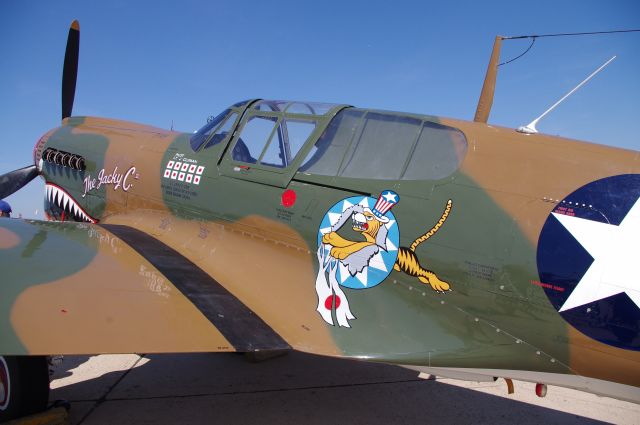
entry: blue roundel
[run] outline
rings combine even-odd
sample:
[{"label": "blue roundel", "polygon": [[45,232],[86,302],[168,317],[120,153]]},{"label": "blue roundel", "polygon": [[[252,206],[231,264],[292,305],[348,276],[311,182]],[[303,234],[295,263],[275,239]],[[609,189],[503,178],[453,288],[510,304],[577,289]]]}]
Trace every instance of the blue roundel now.
[{"label": "blue roundel", "polygon": [[606,178],[592,182],[580,188],[558,203],[548,217],[542,229],[537,248],[537,261],[540,283],[552,304],[565,320],[582,333],[603,343],[628,350],[640,351],[640,174],[625,174]]},{"label": "blue roundel", "polygon": [[[397,259],[399,242],[399,229],[393,213],[389,211],[384,214],[386,218],[382,225],[386,227],[387,233],[385,244],[385,249],[381,249],[372,257],[367,260],[366,265],[361,271],[353,274],[349,272],[348,268],[342,261],[331,259],[336,268],[336,279],[341,286],[353,289],[365,289],[373,287],[379,284],[390,274]],[[356,196],[344,199],[331,207],[322,219],[317,236],[317,241],[319,249],[323,250],[325,256],[329,258],[331,246],[322,243],[323,234],[329,233],[331,229],[352,206],[359,205],[368,210],[373,212],[376,205],[376,199],[363,196]],[[351,219],[345,223],[345,227],[350,227]],[[363,237],[359,235],[358,241],[362,241]]]}]

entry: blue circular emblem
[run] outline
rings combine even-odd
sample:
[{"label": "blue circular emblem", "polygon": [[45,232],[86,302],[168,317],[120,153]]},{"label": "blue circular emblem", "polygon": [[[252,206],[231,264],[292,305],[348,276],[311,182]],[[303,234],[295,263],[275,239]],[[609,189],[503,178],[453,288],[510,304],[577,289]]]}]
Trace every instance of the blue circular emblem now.
[{"label": "blue circular emblem", "polygon": [[[397,259],[399,242],[399,230],[395,217],[390,208],[398,202],[399,198],[395,192],[387,191],[382,193],[378,199],[362,196],[349,197],[338,202],[329,209],[322,220],[317,235],[319,254],[323,257],[325,264],[331,263],[335,265],[335,276],[339,285],[354,289],[364,289],[373,287],[379,284],[390,274]],[[322,242],[325,235],[333,236],[334,244]]]},{"label": "blue circular emblem", "polygon": [[540,284],[554,307],[567,322],[584,334],[602,343],[629,350],[640,351],[640,174],[626,174],[601,179],[583,186],[558,203],[548,217],[542,229],[537,248],[537,262]]}]

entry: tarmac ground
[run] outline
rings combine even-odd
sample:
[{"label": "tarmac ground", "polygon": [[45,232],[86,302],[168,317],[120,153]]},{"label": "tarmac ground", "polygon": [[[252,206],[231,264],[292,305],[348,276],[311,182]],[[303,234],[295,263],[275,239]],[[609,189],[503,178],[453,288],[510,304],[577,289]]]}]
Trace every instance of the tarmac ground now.
[{"label": "tarmac ground", "polygon": [[515,382],[515,394],[508,395],[505,380],[488,383],[467,382],[448,379],[420,379],[414,371],[388,365],[328,358],[293,352],[285,356],[258,363],[247,362],[241,354],[194,354],[66,356],[61,365],[57,366],[51,386],[50,400],[66,399],[71,402],[70,424],[212,424],[216,423],[267,424],[466,424],[585,424],[606,422],[624,424],[640,424],[640,405],[559,387],[549,387],[546,398],[536,397],[533,383]]}]

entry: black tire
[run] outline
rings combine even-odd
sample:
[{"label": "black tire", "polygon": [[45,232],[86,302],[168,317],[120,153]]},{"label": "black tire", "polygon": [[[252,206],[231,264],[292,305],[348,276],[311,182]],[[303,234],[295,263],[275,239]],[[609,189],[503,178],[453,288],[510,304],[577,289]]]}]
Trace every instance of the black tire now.
[{"label": "black tire", "polygon": [[0,356],[0,423],[10,420],[42,411],[47,408],[49,393],[49,368],[46,356]]}]

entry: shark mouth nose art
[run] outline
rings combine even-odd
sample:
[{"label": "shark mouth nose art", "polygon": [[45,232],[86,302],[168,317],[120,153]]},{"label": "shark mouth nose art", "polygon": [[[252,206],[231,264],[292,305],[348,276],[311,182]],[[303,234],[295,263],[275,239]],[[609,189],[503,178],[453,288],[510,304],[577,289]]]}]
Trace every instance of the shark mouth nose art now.
[{"label": "shark mouth nose art", "polygon": [[96,223],[98,220],[92,217],[74,200],[72,196],[59,186],[51,183],[45,183],[45,210],[51,219],[62,221],[70,221]]}]

